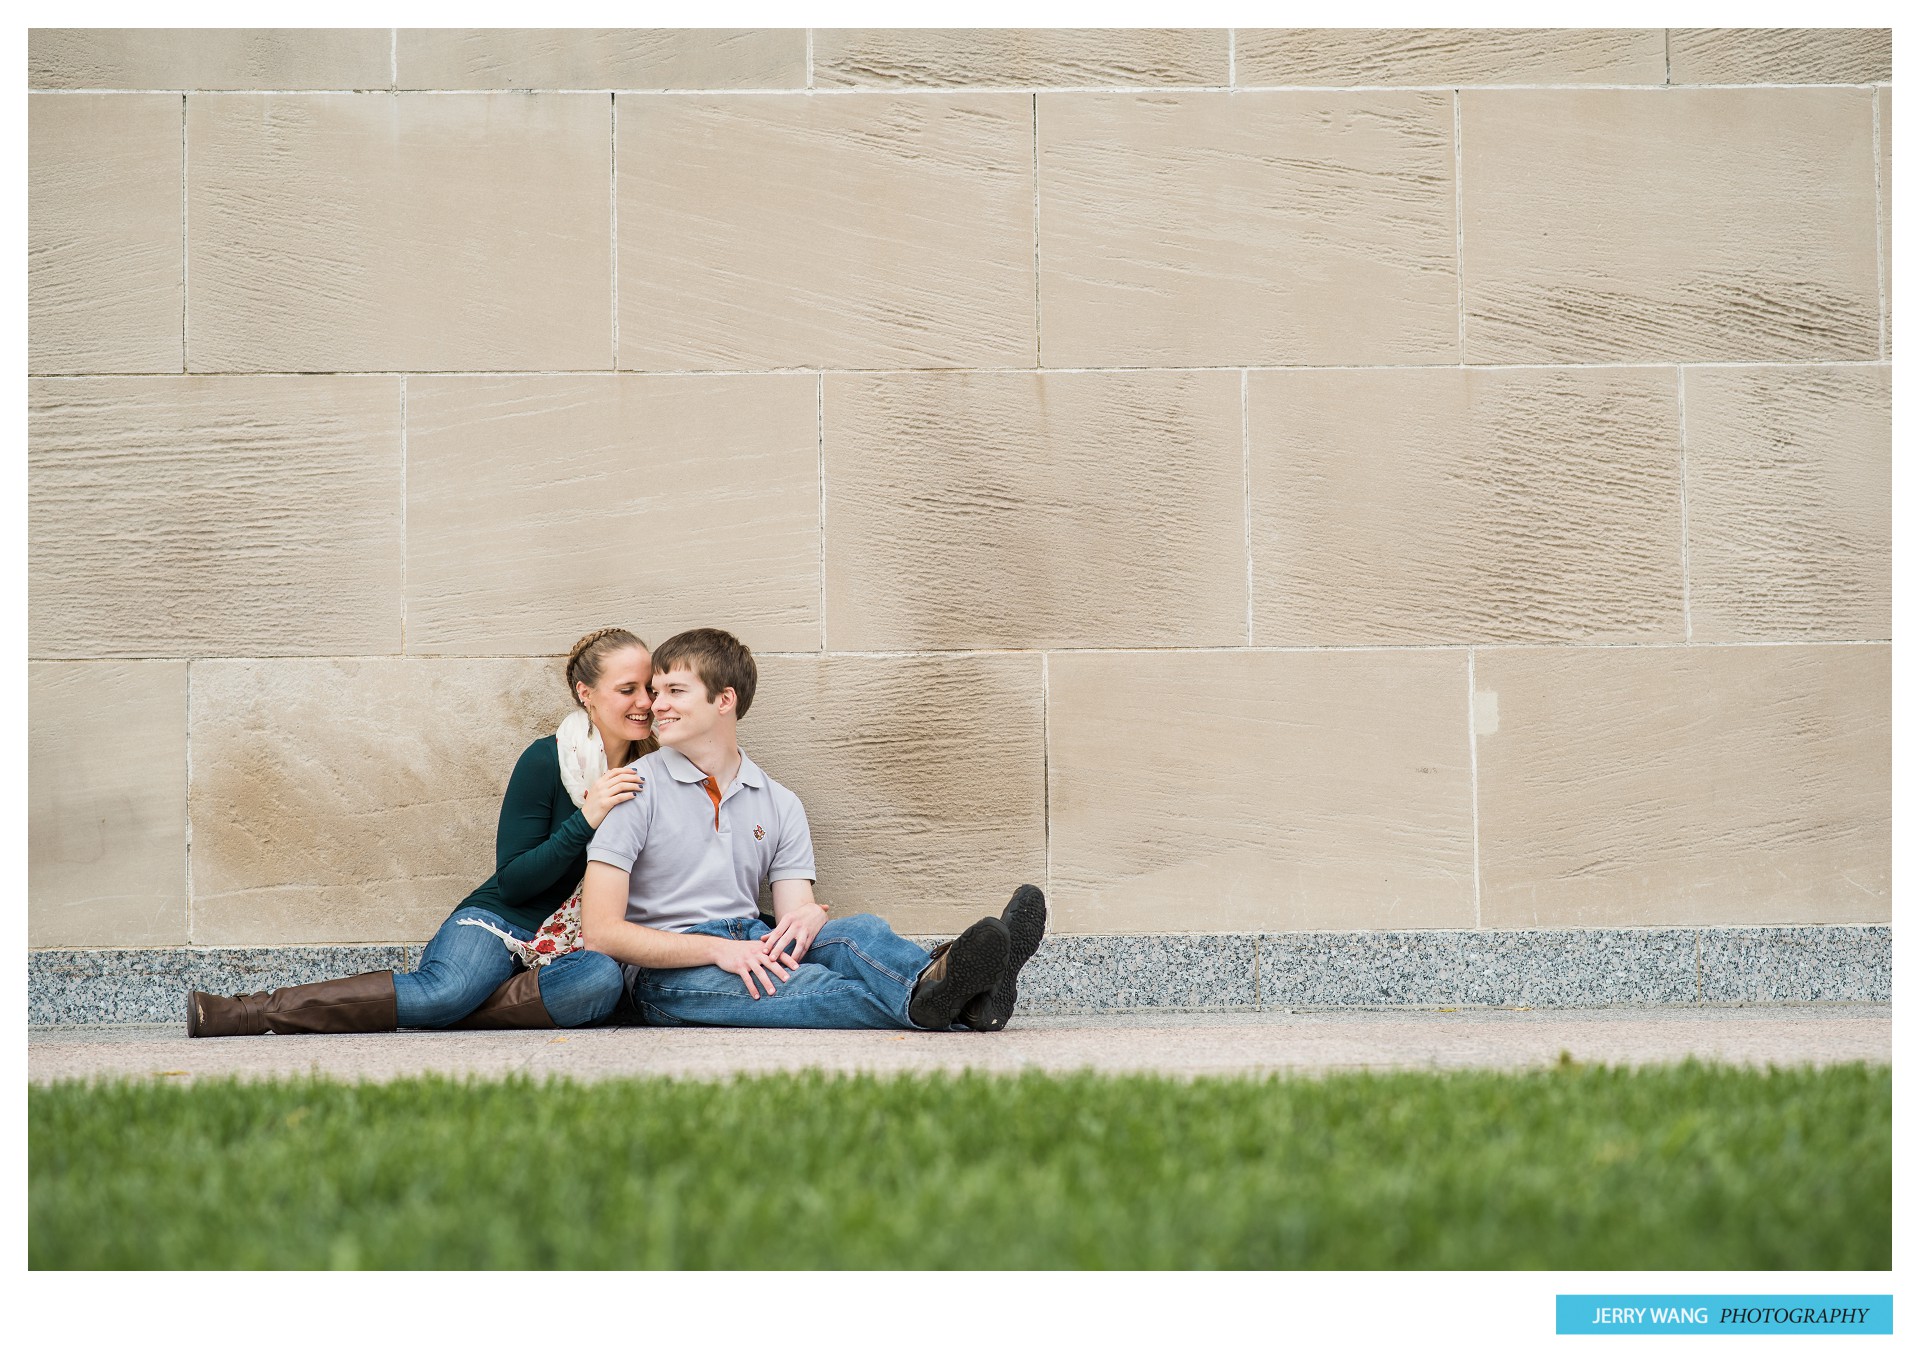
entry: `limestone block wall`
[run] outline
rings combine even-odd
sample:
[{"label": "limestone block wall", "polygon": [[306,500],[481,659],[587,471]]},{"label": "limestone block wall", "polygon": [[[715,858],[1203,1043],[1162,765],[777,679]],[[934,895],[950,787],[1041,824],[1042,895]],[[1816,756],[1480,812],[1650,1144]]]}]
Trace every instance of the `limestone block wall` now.
[{"label": "limestone block wall", "polygon": [[1884,31],[416,31],[35,30],[29,38],[30,944],[41,949],[416,943],[490,870],[497,799],[518,751],[568,709],[556,659],[584,629],[622,622],[653,642],[694,623],[732,627],[762,654],[762,688],[743,741],[809,805],[825,898],[921,934],[950,932],[1027,879],[1047,885],[1062,935],[1887,924],[1890,910],[1890,35]]}]

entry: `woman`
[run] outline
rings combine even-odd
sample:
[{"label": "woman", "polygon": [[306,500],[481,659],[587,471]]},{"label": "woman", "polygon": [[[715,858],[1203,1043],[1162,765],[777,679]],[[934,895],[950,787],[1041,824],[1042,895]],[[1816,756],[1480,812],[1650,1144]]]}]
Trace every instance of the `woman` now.
[{"label": "woman", "polygon": [[[532,742],[517,762],[505,795],[496,836],[497,872],[464,900],[440,926],[413,973],[382,971],[229,998],[193,991],[187,1000],[190,1037],[429,1028],[578,1027],[606,1019],[622,994],[623,974],[611,957],[582,949],[550,957],[535,933],[574,892],[585,873],[587,844],[612,807],[633,797],[640,784],[631,763],[652,750],[649,649],[625,629],[606,628],[584,636],[568,655],[565,677],[578,709],[564,719],[556,733]],[[515,974],[516,950],[537,965]]]}]

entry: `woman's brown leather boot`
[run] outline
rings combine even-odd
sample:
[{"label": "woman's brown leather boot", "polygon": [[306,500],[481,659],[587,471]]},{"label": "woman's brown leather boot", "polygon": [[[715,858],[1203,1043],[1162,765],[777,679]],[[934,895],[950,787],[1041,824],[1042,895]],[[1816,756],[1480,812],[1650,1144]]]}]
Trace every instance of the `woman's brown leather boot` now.
[{"label": "woman's brown leather boot", "polygon": [[189,1037],[256,1035],[269,1031],[279,1034],[394,1031],[397,1026],[393,972],[381,971],[226,998],[198,991],[190,992],[186,1005]]},{"label": "woman's brown leather boot", "polygon": [[537,969],[516,973],[496,988],[480,1006],[464,1018],[448,1026],[446,1030],[549,1029],[556,1027],[540,996]]}]

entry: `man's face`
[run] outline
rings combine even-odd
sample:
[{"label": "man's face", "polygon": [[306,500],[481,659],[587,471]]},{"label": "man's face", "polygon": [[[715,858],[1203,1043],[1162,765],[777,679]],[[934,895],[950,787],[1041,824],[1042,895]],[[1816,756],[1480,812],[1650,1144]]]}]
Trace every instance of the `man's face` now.
[{"label": "man's face", "polygon": [[676,747],[702,739],[714,731],[721,719],[722,710],[732,706],[731,691],[723,691],[721,698],[713,701],[701,680],[689,668],[677,667],[670,671],[654,673],[651,680],[654,735],[661,745]]}]

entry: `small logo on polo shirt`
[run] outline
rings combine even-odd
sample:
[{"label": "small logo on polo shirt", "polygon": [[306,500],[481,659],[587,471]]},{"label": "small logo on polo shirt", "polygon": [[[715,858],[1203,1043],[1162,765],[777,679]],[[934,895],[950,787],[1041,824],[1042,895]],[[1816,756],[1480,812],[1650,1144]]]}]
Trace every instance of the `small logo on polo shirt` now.
[{"label": "small logo on polo shirt", "polygon": [[764,840],[765,836],[765,832],[762,826],[756,825],[754,831],[754,836],[757,841]]}]

